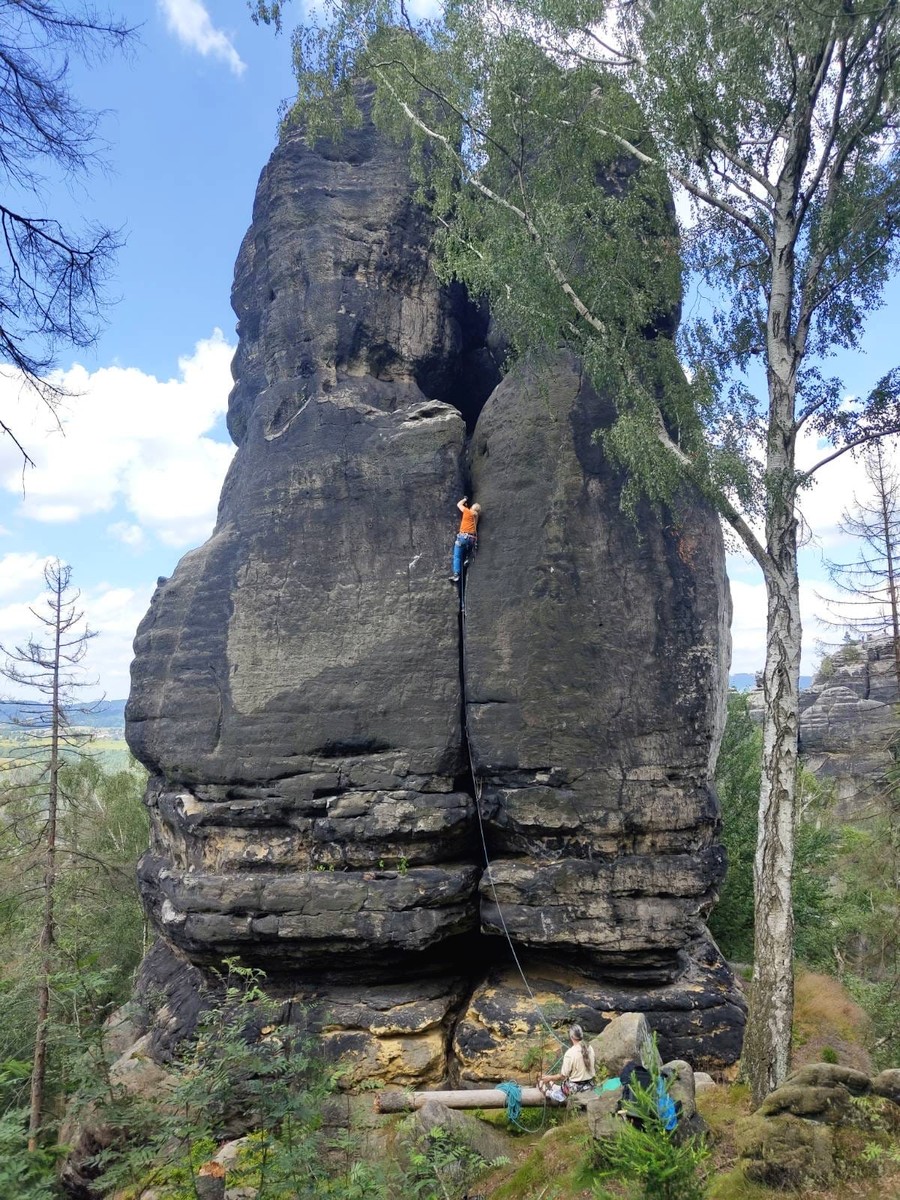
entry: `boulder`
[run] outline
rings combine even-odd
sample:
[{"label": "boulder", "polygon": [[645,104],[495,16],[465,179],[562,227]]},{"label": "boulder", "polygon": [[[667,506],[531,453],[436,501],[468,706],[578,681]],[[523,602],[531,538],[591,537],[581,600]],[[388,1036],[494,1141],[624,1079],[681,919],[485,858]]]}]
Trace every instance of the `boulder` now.
[{"label": "boulder", "polygon": [[694,1073],[690,1064],[683,1060],[673,1060],[663,1065],[662,1073],[666,1080],[669,1094],[676,1103],[681,1105],[681,1120],[688,1121],[696,1114],[695,1083]]},{"label": "boulder", "polygon": [[871,1089],[874,1094],[889,1099],[900,1106],[900,1069],[884,1069],[871,1079]]},{"label": "boulder", "polygon": [[499,1157],[508,1155],[510,1144],[508,1136],[499,1129],[464,1111],[452,1109],[436,1100],[430,1100],[415,1112],[415,1125],[419,1134],[430,1135],[436,1128],[445,1131],[455,1143],[464,1145],[473,1154],[478,1156],[486,1162],[490,1162]]},{"label": "boulder", "polygon": [[763,1117],[775,1117],[785,1113],[830,1124],[839,1124],[847,1119],[850,1109],[850,1098],[847,1090],[839,1086],[812,1086],[786,1083],[770,1094],[762,1103],[756,1112]]},{"label": "boulder", "polygon": [[769,1187],[801,1190],[826,1185],[832,1179],[834,1139],[832,1127],[785,1113],[775,1121],[758,1114],[749,1118],[737,1129],[740,1162],[747,1177],[753,1182]]},{"label": "boulder", "polygon": [[240,1155],[253,1144],[249,1137],[243,1137],[226,1142],[221,1146],[211,1160],[224,1168],[226,1172],[233,1170],[237,1165]]},{"label": "boulder", "polygon": [[598,1069],[602,1067],[610,1077],[618,1076],[628,1061],[640,1062],[643,1050],[650,1040],[651,1034],[647,1020],[643,1013],[627,1012],[613,1019],[591,1043],[595,1054]]},{"label": "boulder", "polygon": [[590,1132],[595,1139],[603,1139],[615,1136],[621,1126],[616,1114],[623,1095],[621,1087],[592,1095],[585,1103],[584,1107]]},{"label": "boulder", "polygon": [[813,1088],[842,1088],[854,1095],[863,1095],[870,1091],[871,1081],[864,1072],[836,1064],[826,1063],[814,1063],[803,1067],[791,1074],[782,1087]]},{"label": "boulder", "polygon": [[102,1039],[104,1051],[108,1058],[115,1060],[127,1051],[145,1031],[143,1024],[143,1018],[138,1006],[131,1001],[114,1011],[103,1023]]},{"label": "boulder", "polygon": [[695,1071],[694,1076],[695,1095],[712,1089],[718,1086],[712,1076],[705,1072]]},{"label": "boulder", "polygon": [[[862,1133],[876,1140],[884,1136],[885,1126],[880,1114],[870,1105],[853,1105],[854,1098],[886,1094],[875,1090],[874,1081],[861,1072],[835,1064],[817,1063],[801,1068],[766,1098],[753,1115],[739,1129],[740,1162],[750,1180],[769,1186],[799,1189],[826,1185],[841,1172],[848,1149],[844,1146],[845,1132]],[[855,1144],[849,1148],[850,1157],[856,1157],[860,1148]],[[880,1086],[889,1083],[876,1076]]]}]

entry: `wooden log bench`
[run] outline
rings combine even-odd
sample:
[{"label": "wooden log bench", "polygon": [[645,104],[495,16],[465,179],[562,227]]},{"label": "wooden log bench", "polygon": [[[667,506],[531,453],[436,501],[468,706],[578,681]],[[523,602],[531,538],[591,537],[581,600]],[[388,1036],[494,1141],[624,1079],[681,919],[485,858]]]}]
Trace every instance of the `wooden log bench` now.
[{"label": "wooden log bench", "polygon": [[[414,1111],[431,1101],[437,1101],[452,1109],[504,1109],[508,1103],[506,1093],[496,1088],[486,1089],[411,1092],[407,1091],[385,1091],[377,1094],[374,1101],[375,1111],[384,1114]],[[537,1087],[521,1087],[521,1107],[541,1107],[547,1100]]]}]

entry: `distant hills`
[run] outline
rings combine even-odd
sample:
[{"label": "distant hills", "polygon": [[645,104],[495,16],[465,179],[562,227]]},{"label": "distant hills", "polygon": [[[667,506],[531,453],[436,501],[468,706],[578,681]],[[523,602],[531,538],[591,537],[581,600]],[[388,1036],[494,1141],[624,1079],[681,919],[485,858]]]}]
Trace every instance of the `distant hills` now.
[{"label": "distant hills", "polygon": [[[82,727],[96,729],[110,729],[124,731],[124,711],[126,700],[104,700],[88,706],[89,712],[71,712],[72,724]],[[27,723],[36,710],[36,706],[21,702],[0,702],[0,726],[14,726],[19,722]]]},{"label": "distant hills", "polygon": [[[755,674],[747,673],[734,673],[729,676],[729,682],[731,687],[739,691],[747,691],[755,688],[756,684],[756,678]],[[801,690],[808,688],[812,681],[812,675],[801,675],[799,682]]]}]

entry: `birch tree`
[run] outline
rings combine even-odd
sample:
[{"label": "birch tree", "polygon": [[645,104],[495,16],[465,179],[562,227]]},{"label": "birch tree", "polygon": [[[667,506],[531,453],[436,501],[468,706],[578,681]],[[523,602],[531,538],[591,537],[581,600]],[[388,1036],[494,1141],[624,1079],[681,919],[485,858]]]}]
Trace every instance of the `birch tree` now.
[{"label": "birch tree", "polygon": [[[897,133],[900,116],[900,11],[894,1],[820,0],[815,5],[789,6],[764,0],[642,0],[606,6],[581,0],[445,0],[434,20],[414,20],[403,0],[325,0],[318,23],[299,26],[291,39],[299,93],[283,118],[304,123],[310,140],[360,121],[354,79],[373,80],[375,121],[409,143],[422,199],[434,213],[441,272],[487,297],[518,353],[565,340],[580,352],[594,382],[615,397],[619,419],[604,440],[639,492],[653,500],[672,500],[686,479],[706,494],[761,570],[767,594],[764,755],[755,864],[755,955],[743,1066],[757,1102],[787,1075],[793,1003],[793,873],[801,636],[797,550],[799,497],[826,462],[897,429],[900,370],[890,371],[862,399],[848,404],[842,380],[826,371],[834,351],[858,349],[866,320],[897,262],[900,206]],[[677,345],[672,338],[684,268],[687,278],[712,297],[712,314],[685,322]],[[806,430],[829,442],[819,462],[800,470],[796,443]],[[254,18],[280,26],[287,2],[253,2]]]}]

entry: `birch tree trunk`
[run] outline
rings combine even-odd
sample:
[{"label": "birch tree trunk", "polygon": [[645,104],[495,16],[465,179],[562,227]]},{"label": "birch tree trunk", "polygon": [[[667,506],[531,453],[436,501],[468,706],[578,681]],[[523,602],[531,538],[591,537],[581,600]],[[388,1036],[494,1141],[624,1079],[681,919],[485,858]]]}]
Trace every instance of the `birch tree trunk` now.
[{"label": "birch tree trunk", "polygon": [[750,999],[750,1009],[742,1059],[743,1073],[749,1084],[756,1105],[788,1075],[793,1011],[793,953],[794,934],[792,896],[795,825],[795,801],[798,747],[799,678],[801,639],[795,524],[793,529],[784,531],[788,542],[784,573],[768,581],[767,651],[764,676],[765,714],[763,734],[763,767],[757,847],[754,865],[755,916],[754,965]]},{"label": "birch tree trunk", "polygon": [[796,385],[800,354],[794,339],[796,213],[799,167],[809,132],[802,121],[792,125],[774,206],[771,288],[768,303],[766,333],[769,409],[766,455],[766,543],[763,570],[767,595],[766,658],[764,672],[763,762],[754,876],[754,961],[748,1020],[742,1056],[742,1069],[756,1106],[786,1078],[789,1069],[793,1012],[794,966],[792,887],[795,834],[795,802],[798,754],[801,630],[797,553],[796,480]]}]

